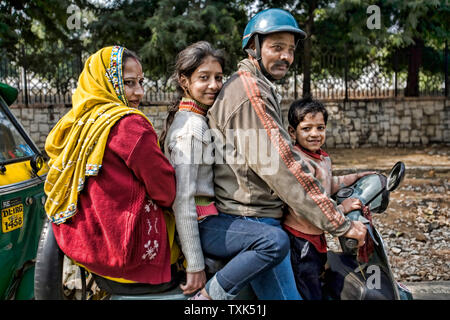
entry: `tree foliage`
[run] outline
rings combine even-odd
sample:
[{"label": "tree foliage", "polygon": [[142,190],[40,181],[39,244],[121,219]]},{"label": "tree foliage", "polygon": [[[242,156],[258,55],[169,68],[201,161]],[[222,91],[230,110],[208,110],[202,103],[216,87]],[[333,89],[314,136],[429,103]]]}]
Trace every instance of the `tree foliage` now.
[{"label": "tree foliage", "polygon": [[[66,27],[67,15],[67,9],[72,2],[64,0],[37,1],[0,1],[0,46],[6,53],[9,60],[17,62],[20,65],[25,65],[30,69],[39,72],[45,66],[49,72],[54,64],[43,63],[43,61],[59,61],[72,58],[74,53],[81,49],[81,42],[69,32]],[[83,1],[78,1],[79,5],[83,5]]]},{"label": "tree foliage", "polygon": [[385,45],[388,50],[391,57],[396,56],[405,57],[405,59],[389,59],[395,62],[395,69],[402,69],[406,67],[408,71],[407,86],[405,90],[405,95],[412,96],[419,96],[419,70],[430,73],[435,73],[443,69],[444,61],[443,50],[446,42],[450,37],[450,24],[449,19],[450,7],[448,1],[444,0],[417,0],[411,1],[389,0],[383,3],[383,8],[386,12],[390,12],[392,30],[390,33],[387,41]]},{"label": "tree foliage", "polygon": [[187,46],[197,41],[204,40],[209,41],[215,48],[224,49],[227,56],[226,62],[226,73],[236,68],[237,61],[242,55],[240,51],[241,36],[247,20],[243,6],[238,3],[226,0],[212,1],[192,1],[160,0],[153,16],[147,17],[145,21],[145,26],[150,31],[151,35],[142,45],[140,52],[148,67],[151,76],[155,77],[163,75],[169,76],[175,61],[176,54]]},{"label": "tree foliage", "polygon": [[92,53],[105,46],[118,45],[124,46],[133,51],[137,52],[142,49],[143,44],[151,38],[151,31],[145,25],[145,20],[149,17],[153,16],[158,5],[158,1],[135,0],[115,0],[113,1],[108,1],[106,5],[100,5],[88,4],[87,9],[94,18],[87,23],[86,28],[89,33],[87,45],[87,50]]},{"label": "tree foliage", "polygon": [[[310,75],[323,75],[340,73],[342,69],[341,65],[324,61],[320,57],[331,56],[351,62],[382,55],[389,61],[394,61],[397,54],[416,58],[383,65],[386,70],[409,69],[408,81],[417,82],[418,69],[437,73],[442,69],[444,43],[450,38],[448,17],[450,12],[448,0],[269,0],[265,1],[257,0],[115,0],[109,1],[83,0],[13,1],[0,1],[0,46],[8,59],[33,71],[44,74],[54,73],[59,64],[86,56],[107,45],[122,45],[138,53],[143,59],[144,73],[153,79],[168,78],[172,72],[176,54],[189,44],[201,40],[206,40],[227,53],[226,74],[232,72],[240,59],[244,57],[241,47],[242,33],[250,17],[257,11],[272,7],[282,8],[291,12],[297,19],[301,28],[308,32],[308,39],[301,43],[297,55],[295,69],[305,75],[306,84]],[[67,8],[74,4],[82,10],[82,22],[80,28],[70,31],[66,25],[70,15]],[[367,8],[372,5],[379,6],[381,14],[381,26],[378,30],[367,28],[368,13]]]},{"label": "tree foliage", "polygon": [[[0,60],[4,61],[1,73],[5,72],[5,65],[23,66],[27,73],[31,72],[50,82],[58,92],[63,94],[67,92],[69,84],[73,79],[73,75],[81,70],[81,54],[84,49],[78,33],[70,32],[66,24],[68,15],[67,10],[70,5],[76,3],[83,7],[84,1],[53,0],[45,1],[31,0],[33,1],[0,1],[0,49],[1,55]],[[15,74],[20,74],[18,69],[12,69]]]}]

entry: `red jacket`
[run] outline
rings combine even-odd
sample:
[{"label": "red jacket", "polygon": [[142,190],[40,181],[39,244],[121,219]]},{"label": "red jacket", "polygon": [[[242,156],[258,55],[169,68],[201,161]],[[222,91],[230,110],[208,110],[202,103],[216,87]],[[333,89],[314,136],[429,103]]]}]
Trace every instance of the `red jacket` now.
[{"label": "red jacket", "polygon": [[138,282],[156,284],[170,281],[170,250],[165,223],[161,207],[171,207],[175,197],[175,172],[169,161],[164,156],[157,144],[157,136],[151,125],[140,115],[129,115],[122,119],[111,129],[106,146],[101,170],[97,176],[87,178],[85,188],[79,195],[78,212],[73,218],[60,225],[52,224],[57,242],[64,253],[93,272],[106,276],[131,280]]}]

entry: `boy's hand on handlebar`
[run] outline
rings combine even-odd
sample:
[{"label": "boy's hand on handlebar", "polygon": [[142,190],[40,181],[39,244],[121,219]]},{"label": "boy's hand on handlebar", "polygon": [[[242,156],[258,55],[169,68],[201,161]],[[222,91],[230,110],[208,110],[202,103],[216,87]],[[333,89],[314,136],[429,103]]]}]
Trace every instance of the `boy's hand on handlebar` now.
[{"label": "boy's hand on handlebar", "polygon": [[341,204],[343,208],[343,213],[347,213],[352,211],[355,210],[359,210],[362,208],[362,204],[360,200],[355,198],[346,198]]},{"label": "boy's hand on handlebar", "polygon": [[367,175],[375,174],[378,172],[374,171],[367,171],[363,172],[357,173],[357,179],[359,179]]},{"label": "boy's hand on handlebar", "polygon": [[206,275],[204,270],[196,272],[186,272],[186,284],[180,284],[180,288],[183,290],[183,294],[187,295],[190,294],[194,293],[205,286],[206,282]]},{"label": "boy's hand on handlebar", "polygon": [[358,221],[351,221],[351,226],[349,230],[344,234],[344,237],[356,239],[358,242],[358,247],[360,247],[364,245],[365,241],[365,237],[367,232],[367,228],[366,227],[362,222]]}]

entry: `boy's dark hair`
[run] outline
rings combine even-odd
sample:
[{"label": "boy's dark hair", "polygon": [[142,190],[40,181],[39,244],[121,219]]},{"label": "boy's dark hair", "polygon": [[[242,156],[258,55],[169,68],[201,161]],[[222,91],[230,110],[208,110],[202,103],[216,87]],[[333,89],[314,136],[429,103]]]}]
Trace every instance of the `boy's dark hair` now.
[{"label": "boy's dark hair", "polygon": [[328,114],[327,110],[322,103],[316,100],[313,100],[311,96],[307,96],[303,98],[298,100],[297,100],[292,103],[288,112],[288,121],[291,126],[296,129],[299,123],[304,120],[305,116],[309,113],[315,114],[319,112],[323,114],[325,124],[327,124]]}]

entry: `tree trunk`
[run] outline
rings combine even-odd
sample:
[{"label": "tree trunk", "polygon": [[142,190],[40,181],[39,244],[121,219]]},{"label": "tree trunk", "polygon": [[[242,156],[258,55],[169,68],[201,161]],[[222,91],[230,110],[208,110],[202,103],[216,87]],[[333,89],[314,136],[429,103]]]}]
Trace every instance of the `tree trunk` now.
[{"label": "tree trunk", "polygon": [[415,44],[410,46],[408,49],[409,55],[408,67],[407,84],[405,91],[405,96],[419,96],[419,71],[422,63],[423,41],[420,39],[414,38]]},{"label": "tree trunk", "polygon": [[303,97],[311,94],[311,65],[312,53],[311,55],[312,48],[311,33],[312,35],[314,24],[314,12],[317,7],[317,0],[308,1],[308,18],[305,26],[305,30],[308,36],[304,42],[303,65],[303,73],[304,77],[303,81]]}]

